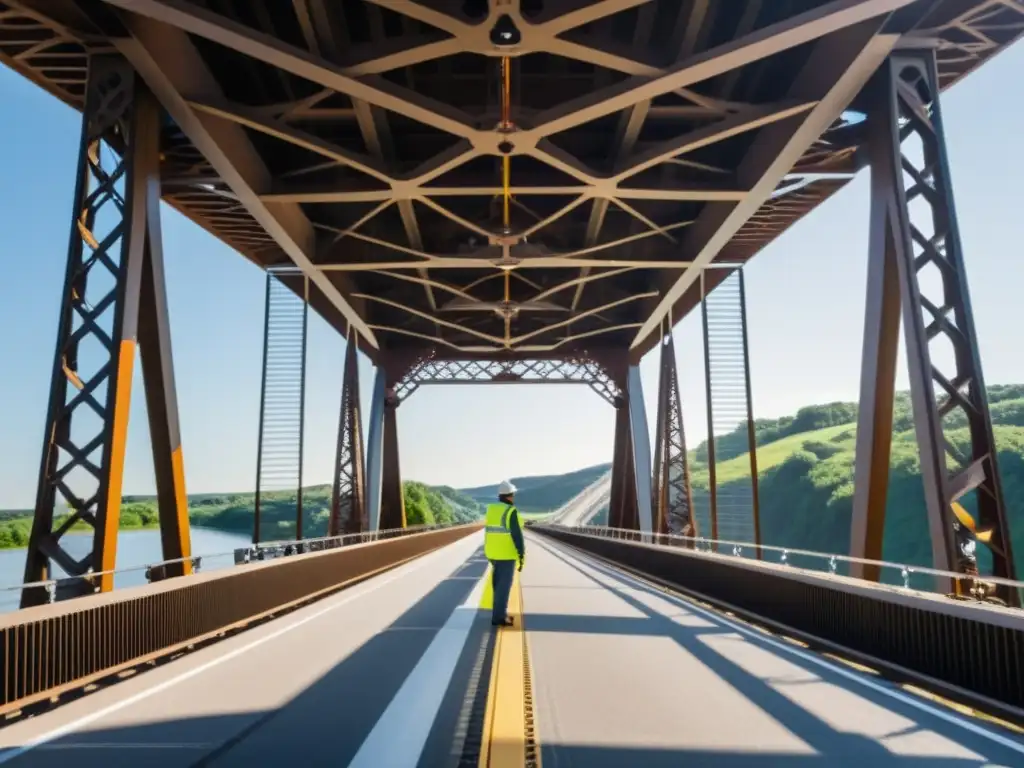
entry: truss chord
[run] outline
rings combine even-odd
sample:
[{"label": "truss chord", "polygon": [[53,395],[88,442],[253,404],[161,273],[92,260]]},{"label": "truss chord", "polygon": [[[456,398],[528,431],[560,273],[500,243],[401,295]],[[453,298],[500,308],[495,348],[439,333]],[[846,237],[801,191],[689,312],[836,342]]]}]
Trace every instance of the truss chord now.
[{"label": "truss chord", "polygon": [[483,383],[566,383],[587,384],[605,400],[614,404],[621,391],[603,365],[594,360],[579,358],[567,358],[559,360],[522,360],[512,361],[490,360],[485,361],[445,359],[432,349],[422,360],[414,364],[404,376],[393,387],[397,401],[403,402],[420,386],[430,384]]}]

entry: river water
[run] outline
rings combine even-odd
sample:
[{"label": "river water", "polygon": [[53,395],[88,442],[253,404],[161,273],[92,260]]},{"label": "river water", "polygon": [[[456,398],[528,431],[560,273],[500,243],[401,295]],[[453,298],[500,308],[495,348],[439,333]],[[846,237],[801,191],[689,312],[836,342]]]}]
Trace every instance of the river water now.
[{"label": "river water", "polygon": [[[146,584],[144,566],[163,560],[158,529],[121,531],[118,536],[117,569],[133,569],[115,575],[115,589]],[[202,557],[201,573],[234,565],[233,552],[236,548],[249,546],[250,537],[210,529],[191,527],[192,555]],[[26,556],[26,549],[0,549],[0,613],[17,610],[20,600],[20,585],[23,581]],[[68,534],[61,540],[67,550],[75,558],[85,556],[91,545],[91,534]]]}]

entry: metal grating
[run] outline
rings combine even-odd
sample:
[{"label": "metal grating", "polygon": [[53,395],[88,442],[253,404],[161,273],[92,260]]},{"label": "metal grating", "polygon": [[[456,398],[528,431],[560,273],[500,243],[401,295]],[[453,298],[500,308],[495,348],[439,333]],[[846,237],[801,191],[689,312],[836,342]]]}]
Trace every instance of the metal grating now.
[{"label": "metal grating", "polygon": [[[753,450],[752,418],[746,333],[745,299],[742,269],[736,269],[703,298],[702,307],[706,375],[709,446],[708,455],[710,490],[702,522],[711,523],[703,528],[713,539],[758,543],[756,457],[751,449],[751,460],[741,476],[723,483],[718,482],[718,467],[731,456],[722,452],[723,438],[746,424],[749,438],[748,445]],[[744,553],[757,557],[756,551]]]},{"label": "metal grating", "polygon": [[[302,477],[306,348],[308,316],[308,302],[296,294],[278,275],[268,272],[267,277],[263,371],[257,466],[254,541],[302,537]],[[281,529],[261,530],[261,505],[266,503],[268,493],[274,493],[275,502],[295,504],[295,528],[283,523]],[[293,492],[295,497],[281,497],[281,492]],[[308,282],[303,278],[306,290],[308,297]]]}]

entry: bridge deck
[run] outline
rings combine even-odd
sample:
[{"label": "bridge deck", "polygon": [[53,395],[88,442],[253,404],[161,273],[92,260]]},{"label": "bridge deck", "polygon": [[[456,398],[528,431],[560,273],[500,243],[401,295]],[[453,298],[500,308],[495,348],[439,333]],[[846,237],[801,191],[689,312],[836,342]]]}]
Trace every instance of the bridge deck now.
[{"label": "bridge deck", "polygon": [[[0,764],[35,766],[77,765],[218,766],[265,765],[456,766],[486,700],[491,629],[480,606],[486,567],[477,535],[317,603],[41,715],[11,725],[0,732]],[[915,696],[869,675],[830,661],[653,588],[620,571],[532,535],[522,587],[537,720],[544,766],[791,765],[923,766],[1020,765],[1024,762],[1024,739]]]}]

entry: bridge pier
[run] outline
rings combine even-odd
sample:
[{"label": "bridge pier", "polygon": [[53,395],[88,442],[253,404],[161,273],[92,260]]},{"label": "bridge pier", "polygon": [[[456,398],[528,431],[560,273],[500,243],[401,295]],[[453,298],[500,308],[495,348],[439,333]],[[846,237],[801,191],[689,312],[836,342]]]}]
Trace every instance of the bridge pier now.
[{"label": "bridge pier", "polygon": [[[155,467],[163,557],[168,560],[190,558],[190,535],[165,288],[160,222],[161,106],[122,57],[94,55],[90,58],[71,229],[34,515],[25,568],[25,583],[54,578],[53,562],[71,577],[54,591],[57,599],[113,589],[128,422],[136,346],[140,351]],[[78,560],[63,547],[60,539],[78,522],[93,528],[91,552]],[[22,594],[22,608],[49,601],[44,588],[26,588]],[[192,569],[186,560],[167,567],[167,575],[180,575]],[[69,516],[55,520],[55,505],[66,504]]]},{"label": "bridge pier", "polygon": [[[932,549],[933,568],[977,574],[976,542],[985,543],[991,555],[993,575],[1015,579],[1011,544],[956,215],[941,113],[935,52],[930,50],[903,50],[887,59],[868,87],[868,149],[872,178],[871,223],[866,312],[850,551],[855,557],[882,560],[894,400],[896,359],[901,316],[905,333],[912,404]],[[968,427],[969,441],[952,445],[945,420],[960,415]],[[854,565],[853,575],[878,580],[878,566]],[[939,589],[958,592],[962,586],[943,579]],[[1016,591],[998,589],[1001,598],[1016,603]],[[912,215],[925,205],[930,210],[922,215]]]}]

